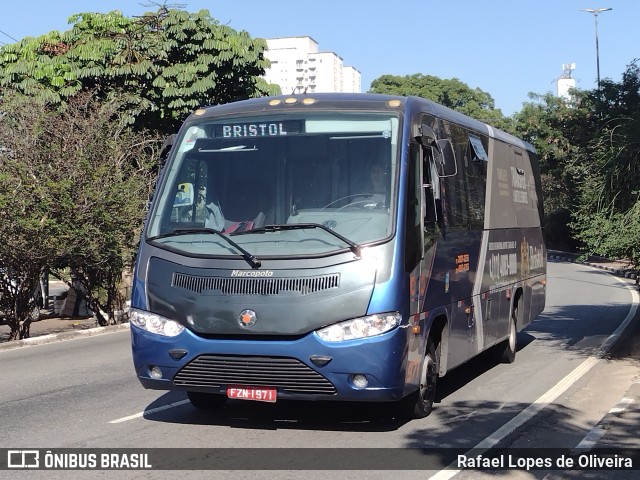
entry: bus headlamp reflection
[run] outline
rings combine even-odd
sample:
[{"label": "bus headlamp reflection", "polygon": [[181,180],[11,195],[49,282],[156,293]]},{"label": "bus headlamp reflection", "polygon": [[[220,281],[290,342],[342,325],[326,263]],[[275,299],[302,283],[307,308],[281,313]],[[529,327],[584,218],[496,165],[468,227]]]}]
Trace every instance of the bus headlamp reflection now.
[{"label": "bus headlamp reflection", "polygon": [[184,330],[184,326],[172,320],[156,314],[133,308],[130,311],[130,322],[137,327],[149,332],[168,337],[173,337],[179,335]]},{"label": "bus headlamp reflection", "polygon": [[338,342],[370,337],[385,333],[400,325],[401,316],[399,312],[390,312],[357,318],[334,324],[316,331],[317,335],[323,340],[330,342]]}]

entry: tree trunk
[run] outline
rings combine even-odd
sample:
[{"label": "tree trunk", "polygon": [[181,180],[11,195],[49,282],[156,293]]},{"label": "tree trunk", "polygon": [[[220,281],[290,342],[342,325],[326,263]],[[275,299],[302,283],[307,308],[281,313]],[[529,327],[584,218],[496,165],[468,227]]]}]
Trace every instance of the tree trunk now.
[{"label": "tree trunk", "polygon": [[32,320],[29,318],[23,322],[20,328],[19,335],[19,339],[23,339],[30,338],[30,327]]}]

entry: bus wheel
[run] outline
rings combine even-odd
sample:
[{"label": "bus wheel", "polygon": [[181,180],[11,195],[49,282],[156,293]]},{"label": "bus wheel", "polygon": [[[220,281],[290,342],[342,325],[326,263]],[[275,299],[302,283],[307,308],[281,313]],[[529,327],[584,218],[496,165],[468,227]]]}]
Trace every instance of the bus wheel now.
[{"label": "bus wheel", "polygon": [[419,389],[406,397],[399,402],[400,414],[406,418],[415,419],[423,418],[429,415],[432,411],[434,402],[439,369],[439,360],[438,351],[434,345],[430,337],[427,342],[427,347],[421,371],[421,375]]},{"label": "bus wheel", "polygon": [[515,359],[517,347],[517,331],[516,327],[517,311],[518,308],[516,304],[513,310],[509,327],[509,335],[507,339],[498,346],[497,359],[502,363],[513,363]]},{"label": "bus wheel", "polygon": [[190,402],[195,408],[205,410],[213,410],[218,409],[224,406],[227,400],[226,395],[197,392],[193,392],[189,391],[187,394]]}]

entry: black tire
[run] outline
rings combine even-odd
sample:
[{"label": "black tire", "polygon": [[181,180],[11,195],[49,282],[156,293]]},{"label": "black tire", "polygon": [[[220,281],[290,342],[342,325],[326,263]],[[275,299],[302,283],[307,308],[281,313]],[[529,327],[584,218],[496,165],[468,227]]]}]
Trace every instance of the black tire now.
[{"label": "black tire", "polygon": [[511,315],[509,330],[509,336],[507,339],[497,346],[497,353],[496,357],[499,362],[510,364],[514,362],[515,360],[517,348],[517,327],[516,329],[518,305],[515,305]]},{"label": "black tire", "polygon": [[40,310],[38,306],[37,305],[33,307],[29,315],[31,321],[34,322],[39,320],[40,318]]},{"label": "black tire", "polygon": [[190,402],[195,408],[203,410],[214,410],[222,408],[225,404],[227,400],[227,396],[220,394],[215,394],[199,392],[193,392],[189,391],[187,394]]},{"label": "black tire", "polygon": [[410,419],[418,419],[426,417],[431,413],[435,398],[439,367],[439,347],[437,350],[431,338],[428,338],[424,361],[421,369],[420,378],[420,385],[418,390],[408,395],[399,402],[399,414],[404,417]]}]

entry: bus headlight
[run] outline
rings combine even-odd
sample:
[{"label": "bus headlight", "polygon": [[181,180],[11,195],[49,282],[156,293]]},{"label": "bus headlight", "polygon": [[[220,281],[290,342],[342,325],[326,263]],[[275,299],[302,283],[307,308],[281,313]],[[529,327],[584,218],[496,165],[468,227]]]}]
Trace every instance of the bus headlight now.
[{"label": "bus headlight", "polygon": [[398,326],[401,320],[401,316],[399,312],[390,312],[388,313],[378,314],[354,319],[334,324],[316,331],[317,335],[322,339],[329,342],[337,342],[375,336],[389,331]]},{"label": "bus headlight", "polygon": [[149,332],[164,336],[171,337],[177,336],[183,331],[185,327],[177,322],[153,313],[133,308],[130,309],[130,322],[134,325]]}]

